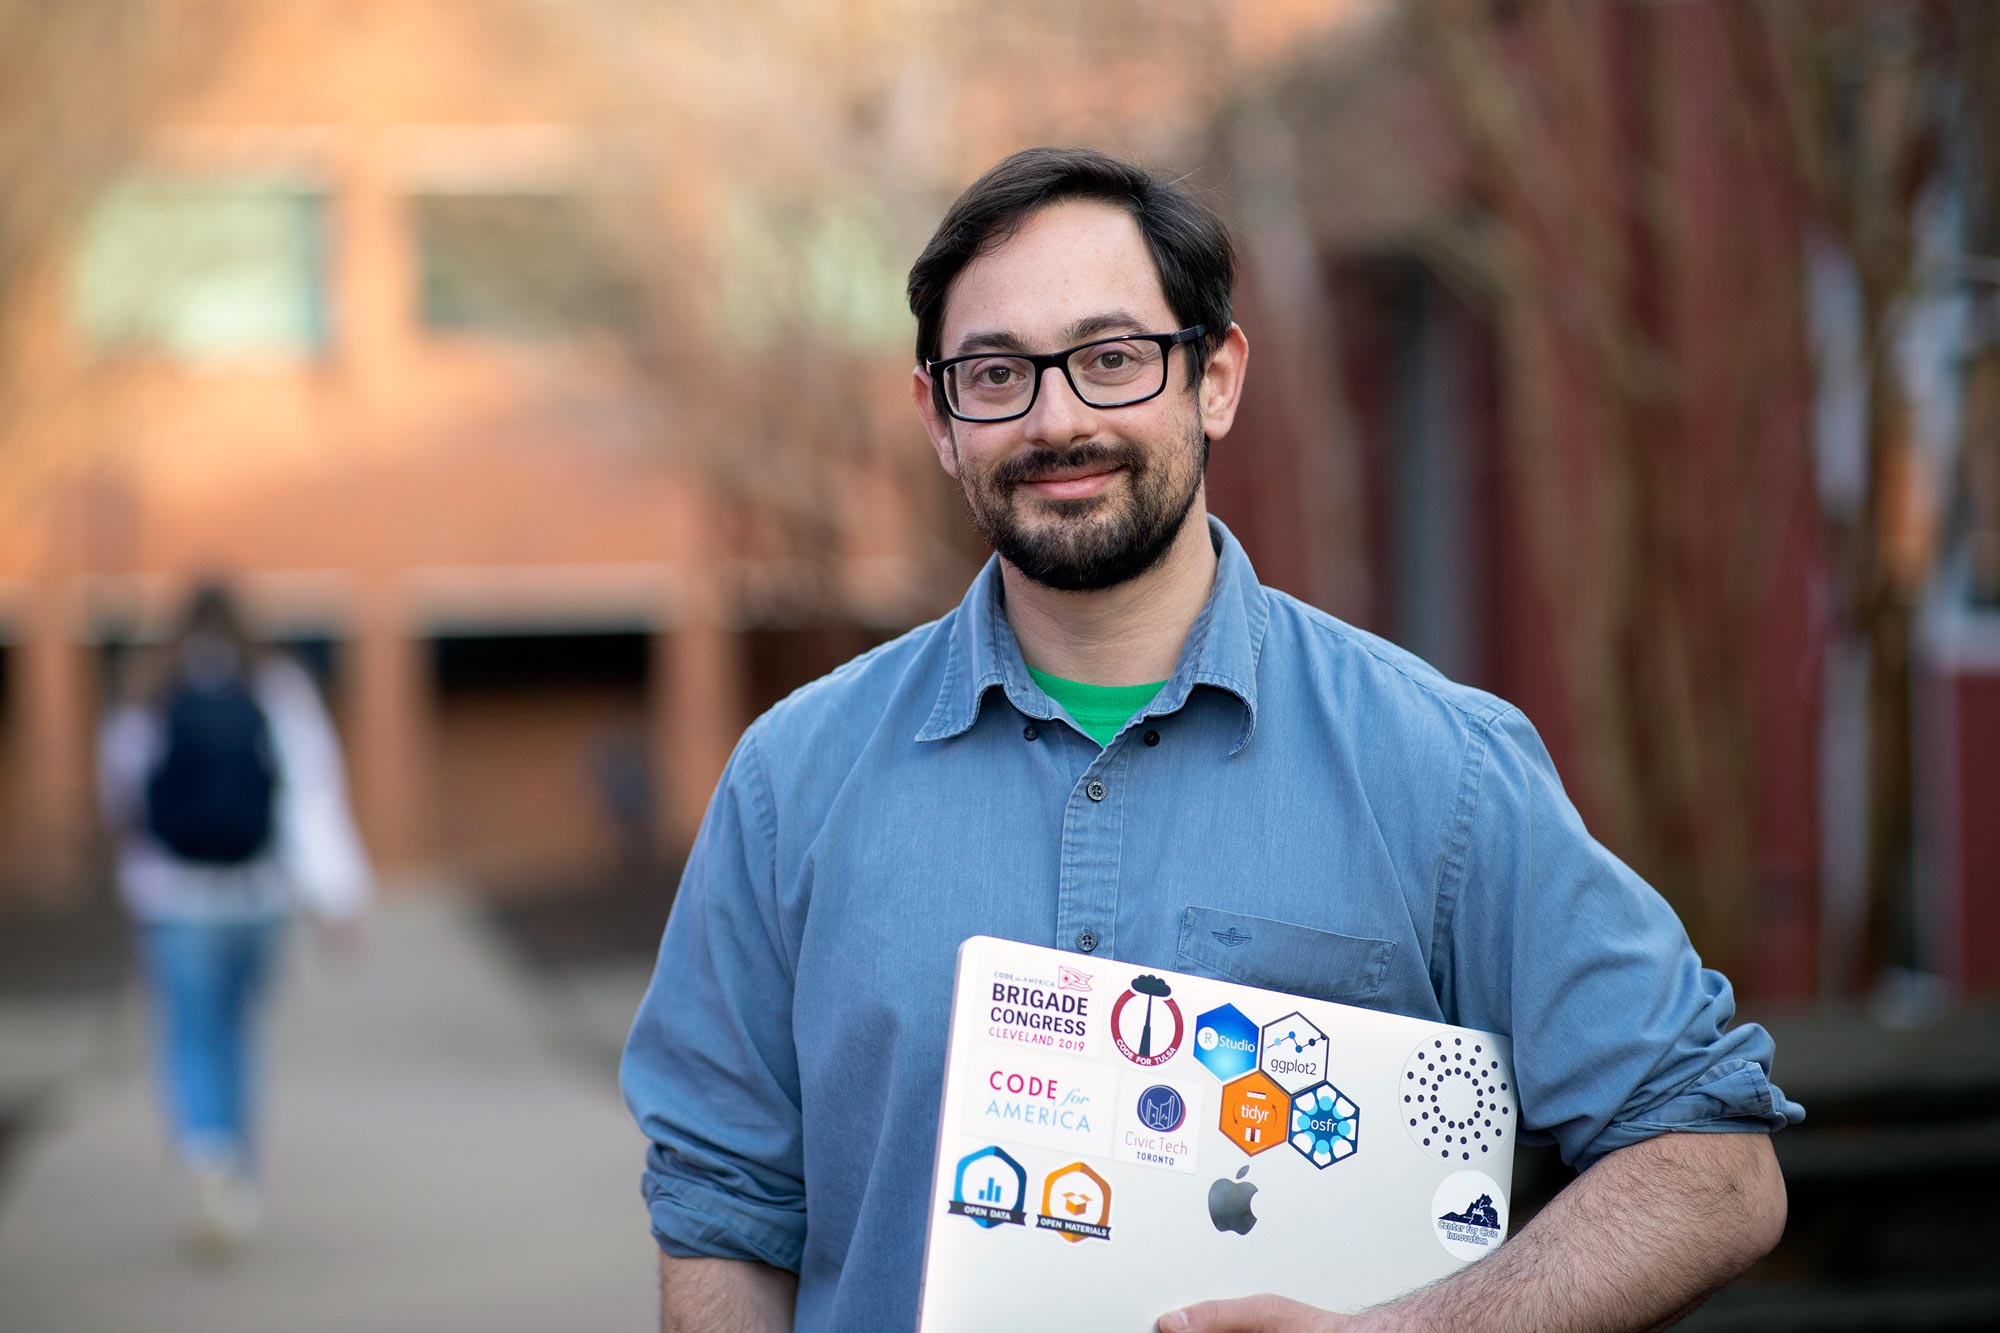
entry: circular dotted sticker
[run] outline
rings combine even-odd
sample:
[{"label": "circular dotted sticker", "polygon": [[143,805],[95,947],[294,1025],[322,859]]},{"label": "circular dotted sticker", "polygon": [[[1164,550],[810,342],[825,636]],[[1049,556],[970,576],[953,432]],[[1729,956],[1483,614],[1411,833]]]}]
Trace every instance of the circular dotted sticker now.
[{"label": "circular dotted sticker", "polygon": [[1507,1198],[1494,1179],[1479,1171],[1462,1169],[1449,1176],[1434,1193],[1430,1213],[1432,1225],[1441,1245],[1453,1256],[1467,1262],[1483,1258],[1500,1244],[1507,1231]]},{"label": "circular dotted sticker", "polygon": [[1471,1164],[1512,1148],[1515,1105],[1508,1074],[1497,1054],[1481,1038],[1453,1033],[1425,1040],[1406,1061],[1400,1087],[1399,1113],[1414,1143],[1438,1160]]}]

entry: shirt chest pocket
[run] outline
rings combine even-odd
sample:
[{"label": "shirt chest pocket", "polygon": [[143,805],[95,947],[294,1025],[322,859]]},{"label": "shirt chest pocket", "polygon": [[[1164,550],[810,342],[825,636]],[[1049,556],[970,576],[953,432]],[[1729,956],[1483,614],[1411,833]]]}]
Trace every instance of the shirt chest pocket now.
[{"label": "shirt chest pocket", "polygon": [[1177,953],[1183,970],[1262,988],[1345,1004],[1370,1005],[1383,989],[1396,948],[1395,942],[1344,935],[1267,918],[1202,907],[1187,907],[1183,913]]}]

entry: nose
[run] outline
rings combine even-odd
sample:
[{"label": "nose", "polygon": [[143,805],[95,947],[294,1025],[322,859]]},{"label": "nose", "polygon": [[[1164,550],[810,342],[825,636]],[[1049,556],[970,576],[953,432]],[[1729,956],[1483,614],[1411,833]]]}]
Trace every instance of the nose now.
[{"label": "nose", "polygon": [[1065,445],[1092,437],[1095,424],[1091,409],[1077,396],[1060,368],[1051,366],[1044,371],[1034,405],[1022,423],[1025,436],[1030,442],[1054,446]]}]

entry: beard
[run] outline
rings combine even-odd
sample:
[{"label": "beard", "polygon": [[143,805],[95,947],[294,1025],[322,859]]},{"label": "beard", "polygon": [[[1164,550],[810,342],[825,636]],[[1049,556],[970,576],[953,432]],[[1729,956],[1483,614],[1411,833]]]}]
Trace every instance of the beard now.
[{"label": "beard", "polygon": [[[1037,448],[1005,460],[981,478],[960,469],[962,492],[975,527],[1002,558],[1032,581],[1061,591],[1096,591],[1116,586],[1144,574],[1160,562],[1181,532],[1206,472],[1210,441],[1193,422],[1175,453],[1151,459],[1136,445],[1092,442],[1066,449]],[[1027,489],[1027,483],[1059,469],[1101,466],[1122,468],[1123,483],[1114,478],[1099,494],[1075,499],[1045,499]]]}]

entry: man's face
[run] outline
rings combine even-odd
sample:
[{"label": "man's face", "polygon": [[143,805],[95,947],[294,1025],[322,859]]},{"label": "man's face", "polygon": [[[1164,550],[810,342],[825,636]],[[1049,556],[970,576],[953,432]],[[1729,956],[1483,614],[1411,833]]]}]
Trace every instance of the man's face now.
[{"label": "man's face", "polygon": [[[1165,392],[1145,402],[1115,409],[1092,409],[1077,397],[1058,369],[1045,372],[1031,411],[1019,420],[979,424],[952,420],[935,410],[926,376],[920,370],[914,392],[944,468],[959,481],[974,522],[1000,556],[1033,581],[1067,591],[1112,587],[1147,571],[1171,547],[1202,491],[1208,433],[1198,395],[1189,391],[1184,346],[1172,352]],[[1126,212],[1095,202],[1066,202],[1041,209],[1011,238],[961,271],[947,299],[940,346],[946,358],[983,350],[1050,352],[1121,333],[1165,333],[1178,329],[1139,227]]]}]

